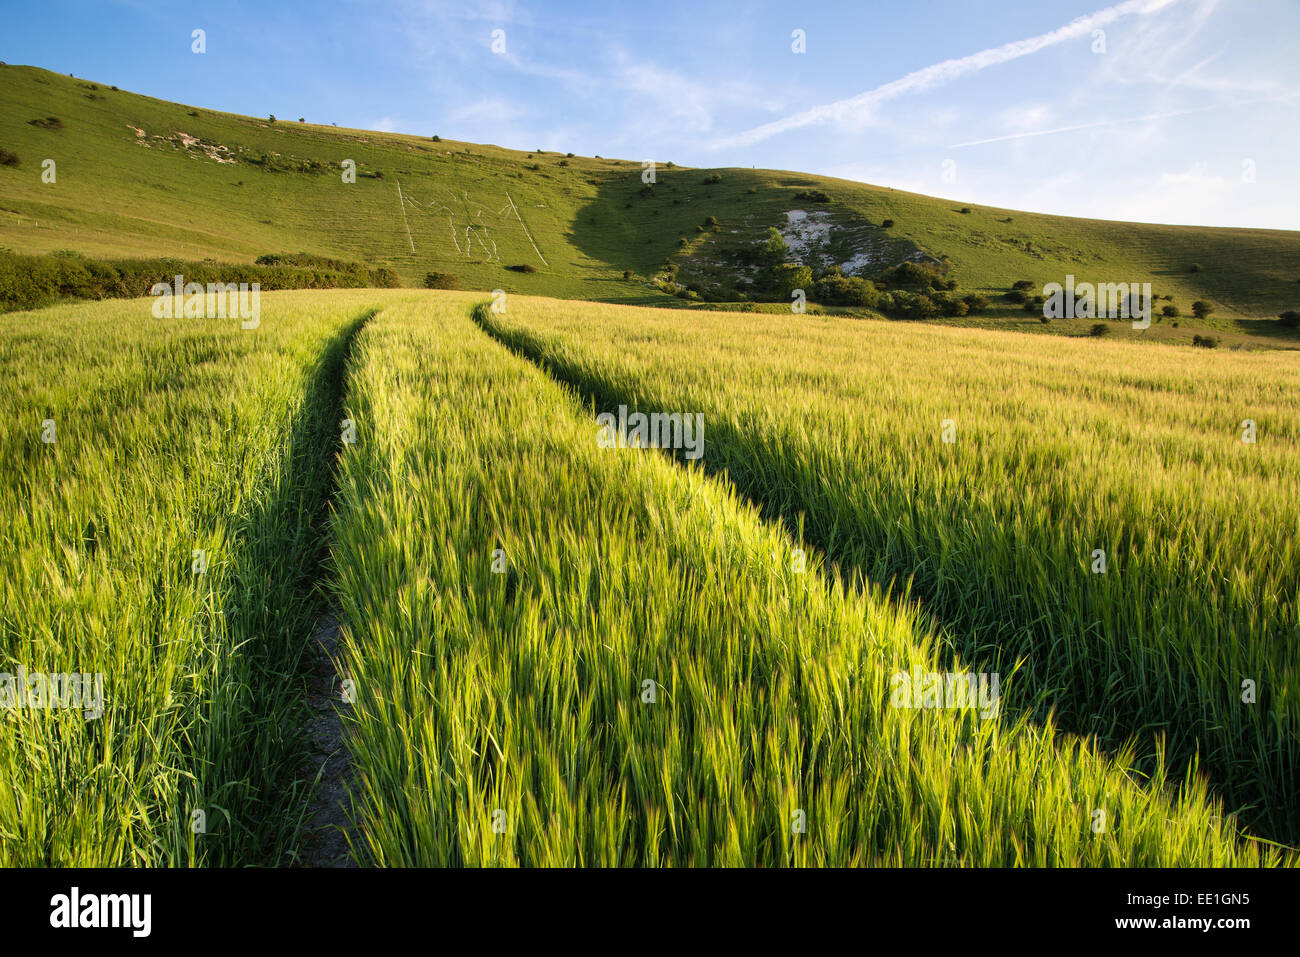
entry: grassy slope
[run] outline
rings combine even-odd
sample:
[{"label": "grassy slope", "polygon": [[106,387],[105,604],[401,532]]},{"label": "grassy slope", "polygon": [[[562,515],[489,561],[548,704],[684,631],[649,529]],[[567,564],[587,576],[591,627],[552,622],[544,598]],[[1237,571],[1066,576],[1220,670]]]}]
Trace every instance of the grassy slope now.
[{"label": "grassy slope", "polygon": [[[25,253],[69,248],[95,255],[155,255],[247,261],[262,253],[300,250],[392,266],[413,285],[431,270],[455,272],[466,287],[626,302],[666,302],[665,296],[644,283],[668,258],[684,258],[683,274],[706,269],[724,244],[748,243],[792,208],[813,208],[794,195],[812,186],[830,193],[834,214],[842,223],[897,220],[891,234],[951,260],[963,291],[1002,291],[1015,279],[1058,281],[1070,272],[1085,280],[1149,280],[1188,313],[1192,299],[1206,298],[1217,304],[1220,316],[1207,322],[1182,321],[1174,336],[1189,336],[1193,327],[1268,334],[1272,326],[1237,319],[1266,319],[1300,304],[1300,234],[1280,231],[1119,224],[982,208],[963,216],[962,204],[858,183],[784,172],[728,169],[716,185],[705,185],[705,171],[660,167],[655,197],[641,197],[640,162],[522,153],[489,146],[255,118],[185,107],[28,67],[6,66],[0,86],[0,146],[20,154],[20,167],[0,167],[0,243]],[[317,159],[323,172],[270,172],[247,161],[271,152],[283,163]],[[237,161],[227,165],[179,144],[179,131],[225,148]],[[478,244],[467,257],[465,227],[473,223],[500,257],[490,263]],[[1036,326],[1032,318],[1008,307],[988,321]],[[48,156],[58,161],[58,183],[40,183],[40,162]],[[362,174],[352,186],[341,183],[339,162],[354,159]],[[58,115],[62,130],[40,129],[27,120]],[[408,199],[409,241],[397,192],[399,181]],[[716,234],[695,230],[711,214],[723,224]],[[504,269],[521,263],[539,268],[534,276]],[[508,192],[541,255],[509,208]],[[1156,326],[1152,337],[1171,333]]]}]

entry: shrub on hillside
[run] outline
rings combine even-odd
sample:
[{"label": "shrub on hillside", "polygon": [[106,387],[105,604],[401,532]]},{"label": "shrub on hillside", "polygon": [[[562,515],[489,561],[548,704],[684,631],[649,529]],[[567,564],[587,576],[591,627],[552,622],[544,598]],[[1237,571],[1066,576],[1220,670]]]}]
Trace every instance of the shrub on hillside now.
[{"label": "shrub on hillside", "polygon": [[1161,311],[1163,316],[1169,318],[1176,318],[1181,315],[1180,311],[1176,305],[1172,304],[1168,304],[1163,307]]},{"label": "shrub on hillside", "polygon": [[17,167],[20,163],[19,155],[6,149],[0,148],[0,165],[11,167]]},{"label": "shrub on hillside", "polygon": [[1104,323],[1094,323],[1089,330],[1089,336],[1098,337],[1108,335],[1111,331],[1109,326]]},{"label": "shrub on hillside", "polygon": [[936,292],[930,296],[944,317],[961,317],[967,315],[969,311],[968,305],[962,300],[952,296],[945,292]]},{"label": "shrub on hillside", "polygon": [[1211,336],[1203,336],[1198,334],[1193,337],[1193,345],[1205,348],[1216,348],[1219,343],[1218,338]]},{"label": "shrub on hillside", "polygon": [[802,289],[806,292],[814,287],[814,279],[812,271],[808,266],[786,263],[767,268],[761,276],[761,284],[771,291],[776,299],[787,302],[795,289]]},{"label": "shrub on hillside", "polygon": [[370,270],[371,280],[370,285],[377,288],[399,288],[401,284],[400,278],[394,269],[386,266],[381,266]]},{"label": "shrub on hillside", "polygon": [[874,308],[878,305],[879,292],[875,284],[868,280],[853,276],[845,276],[837,268],[826,273],[814,284],[811,296],[818,302],[829,305],[852,306]]},{"label": "shrub on hillside", "polygon": [[904,289],[898,289],[888,294],[888,298],[881,296],[880,302],[881,310],[896,318],[913,319],[932,319],[941,315],[940,307],[928,295],[921,293],[914,293]]},{"label": "shrub on hillside", "polygon": [[832,200],[829,195],[823,191],[818,189],[810,189],[797,192],[794,197],[797,201],[803,201],[813,203],[828,203]]},{"label": "shrub on hillside", "polygon": [[1279,315],[1280,325],[1285,328],[1294,329],[1300,326],[1300,311],[1294,310],[1287,310]]},{"label": "shrub on hillside", "polygon": [[0,311],[40,307],[64,298],[96,299],[146,296],[156,283],[171,284],[179,273],[187,283],[258,283],[261,289],[395,287],[401,285],[395,272],[386,266],[371,270],[364,265],[305,254],[260,257],[261,261],[254,264],[190,262],[169,258],[141,260],[95,260],[76,253],[62,252],[58,255],[30,256],[0,251]]},{"label": "shrub on hillside", "polygon": [[877,282],[893,287],[916,288],[925,289],[932,288],[947,289],[947,282],[940,267],[933,263],[907,261],[884,271],[876,277]]},{"label": "shrub on hillside", "polygon": [[46,117],[33,119],[28,121],[30,125],[33,125],[43,129],[52,130],[58,130],[63,128],[63,122],[57,117],[51,115]]},{"label": "shrub on hillside", "polygon": [[1204,319],[1209,317],[1214,311],[1214,307],[1209,302],[1202,300],[1197,300],[1192,304],[1192,308],[1194,316],[1199,319]]},{"label": "shrub on hillside", "polygon": [[881,222],[881,227],[887,229],[895,227],[895,221],[892,219],[886,219]]},{"label": "shrub on hillside", "polygon": [[424,284],[425,288],[432,289],[454,290],[459,288],[459,283],[458,279],[455,275],[441,272],[430,272],[425,275]]},{"label": "shrub on hillside", "polygon": [[757,258],[760,264],[772,266],[782,263],[789,254],[788,246],[783,236],[775,227],[769,227],[765,241],[758,249]]},{"label": "shrub on hillside", "polygon": [[327,257],[305,252],[290,254],[265,254],[255,259],[255,264],[261,266],[287,267],[302,270],[309,270],[323,275],[333,273],[351,275],[356,281],[350,285],[394,287],[399,285],[398,281],[387,282],[381,280],[384,275],[395,275],[387,266],[372,270],[360,263]]},{"label": "shrub on hillside", "polygon": [[538,269],[530,264],[520,264],[516,265],[510,265],[506,267],[507,269],[522,273],[536,273]]},{"label": "shrub on hillside", "polygon": [[977,314],[985,312],[990,304],[990,300],[982,295],[974,294],[970,294],[962,298],[968,308],[969,314]]},{"label": "shrub on hillside", "polygon": [[718,183],[722,181],[721,175],[717,173],[712,173],[707,175],[703,181],[704,185],[710,185]]}]

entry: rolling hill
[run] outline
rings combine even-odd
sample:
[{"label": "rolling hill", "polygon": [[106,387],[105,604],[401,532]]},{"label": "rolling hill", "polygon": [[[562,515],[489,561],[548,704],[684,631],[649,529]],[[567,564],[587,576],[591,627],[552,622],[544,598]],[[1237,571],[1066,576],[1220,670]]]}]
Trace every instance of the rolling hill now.
[{"label": "rolling hill", "polygon": [[[801,259],[867,275],[909,259],[934,260],[969,293],[982,293],[995,301],[988,315],[951,321],[1040,329],[1037,320],[1001,297],[1017,279],[1039,286],[1075,275],[1082,281],[1149,282],[1187,313],[1192,300],[1205,299],[1216,307],[1211,319],[1153,326],[1150,338],[1188,339],[1194,325],[1265,344],[1296,345],[1295,335],[1277,329],[1277,313],[1300,306],[1300,232],[1115,223],[979,207],[848,181],[774,170],[683,168],[658,159],[654,185],[643,184],[641,161],[520,151],[427,137],[340,128],[284,118],[254,118],[172,103],[28,66],[0,67],[0,246],[21,254],[70,250],[93,257],[159,257],[247,264],[267,253],[303,252],[394,269],[406,284],[419,285],[428,272],[449,273],[465,288],[642,304],[677,302],[670,293],[719,303],[753,299],[751,252],[775,226]],[[1081,331],[1087,321],[1071,319],[1051,330]],[[55,182],[43,182],[45,160],[54,160]],[[350,159],[355,165],[355,182],[344,182]]]}]

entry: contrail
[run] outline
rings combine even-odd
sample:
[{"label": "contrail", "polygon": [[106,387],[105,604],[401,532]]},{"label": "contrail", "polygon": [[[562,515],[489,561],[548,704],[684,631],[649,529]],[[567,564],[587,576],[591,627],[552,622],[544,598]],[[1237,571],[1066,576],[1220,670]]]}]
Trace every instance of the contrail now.
[{"label": "contrail", "polygon": [[1286,102],[1300,95],[1299,91],[1293,94],[1270,97],[1265,97],[1162,113],[1157,113],[1140,116],[1101,121],[1043,130],[1027,131],[949,145],[946,149],[956,149],[1022,138],[1050,135],[1088,129],[1118,125],[1126,123],[1159,120],[1227,108],[1234,108],[1272,102]]},{"label": "contrail", "polygon": [[1053,31],[929,66],[851,98],[819,106],[754,128],[731,137],[716,140],[708,147],[713,150],[748,146],[784,132],[857,114],[876,104],[888,101],[906,94],[927,90],[950,82],[962,76],[1011,61],[1076,38],[1090,35],[1091,31],[1130,14],[1149,14],[1172,5],[1180,0],[1126,0],[1120,3],[1080,17]]},{"label": "contrail", "polygon": [[1049,135],[1117,125],[1125,123],[1148,121],[1177,117],[1207,111],[1218,107],[1208,106],[1177,111],[1109,120],[1104,120],[1088,123],[1042,130],[1027,131],[950,145],[947,149],[957,149],[1017,139]]}]

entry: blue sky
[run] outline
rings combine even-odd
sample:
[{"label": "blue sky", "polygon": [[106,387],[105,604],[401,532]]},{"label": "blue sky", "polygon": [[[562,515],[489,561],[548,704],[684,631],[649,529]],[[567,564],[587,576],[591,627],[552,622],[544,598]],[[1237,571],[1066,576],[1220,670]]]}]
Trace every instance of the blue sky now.
[{"label": "blue sky", "polygon": [[[1136,221],[1300,228],[1300,2],[1292,0],[1065,0],[880,0],[836,3],[650,2],[443,3],[426,0],[249,3],[42,0],[6,6],[0,57],[203,107],[498,144],[702,166],[756,166],[823,173],[988,205]],[[206,30],[207,53],[191,53],[191,30]],[[804,31],[806,53],[792,51],[794,30]],[[494,29],[504,31],[504,52],[492,52]]]}]

